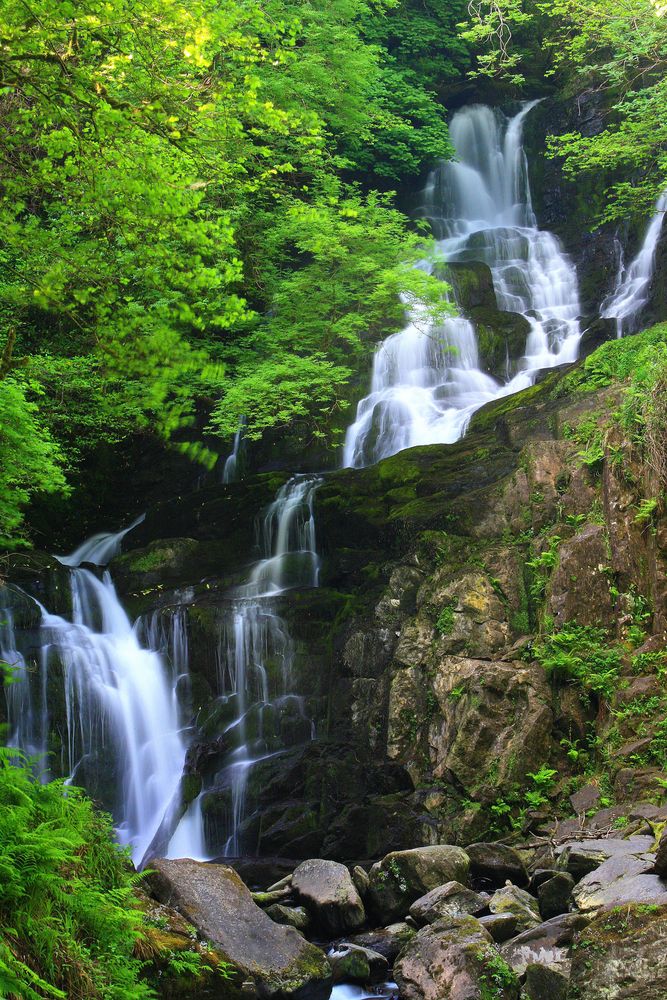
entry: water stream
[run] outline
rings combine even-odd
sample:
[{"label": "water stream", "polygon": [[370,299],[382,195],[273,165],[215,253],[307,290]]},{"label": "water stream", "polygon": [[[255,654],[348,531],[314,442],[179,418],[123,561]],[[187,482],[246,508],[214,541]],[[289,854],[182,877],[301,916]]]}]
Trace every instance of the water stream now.
[{"label": "water stream", "polygon": [[459,314],[434,329],[420,303],[410,303],[407,327],[383,341],[375,351],[370,394],[359,403],[355,421],[347,432],[343,464],[360,468],[414,445],[455,442],[465,431],[471,415],[485,403],[529,386],[540,370],[576,360],[581,333],[579,322],[580,309],[576,270],[552,234],[536,228],[521,132],[526,117],[538,102],[533,101],[510,120],[499,111],[478,104],[455,113],[449,129],[458,159],[440,164],[429,177],[422,212],[432,224],[440,255],[447,262],[481,261],[490,267],[498,309],[520,314],[527,319],[530,329],[522,357],[508,360],[508,376],[502,381],[484,371],[474,324]]},{"label": "water stream", "polygon": [[654,273],[657,247],[661,235],[667,204],[667,190],[661,194],[656,203],[654,213],[649,223],[641,248],[629,265],[625,267],[623,254],[621,254],[619,270],[614,290],[602,303],[600,314],[602,318],[615,318],[618,337],[637,332],[640,327],[641,313],[649,302],[650,286]]}]

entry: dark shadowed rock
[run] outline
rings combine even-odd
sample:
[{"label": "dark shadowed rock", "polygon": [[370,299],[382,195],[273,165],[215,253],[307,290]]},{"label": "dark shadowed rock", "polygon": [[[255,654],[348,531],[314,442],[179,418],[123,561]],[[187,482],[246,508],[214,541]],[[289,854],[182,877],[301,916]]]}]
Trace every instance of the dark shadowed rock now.
[{"label": "dark shadowed rock", "polygon": [[301,906],[296,907],[292,907],[279,903],[274,903],[266,908],[265,912],[275,923],[291,926],[304,933],[308,930],[311,922],[310,918],[305,908]]},{"label": "dark shadowed rock", "polygon": [[540,913],[544,921],[569,911],[572,901],[572,891],[574,887],[574,879],[568,872],[559,872],[540,884],[537,891]]},{"label": "dark shadowed rock", "polygon": [[360,866],[355,866],[352,872],[352,879],[359,894],[363,899],[367,892],[370,886],[370,880],[368,874],[365,869]]},{"label": "dark shadowed rock", "polygon": [[365,922],[365,910],[360,896],[347,868],[338,862],[320,859],[310,859],[299,865],[294,872],[291,889],[311,913],[315,922],[321,930],[333,936],[358,928]]},{"label": "dark shadowed rock", "polygon": [[398,955],[406,945],[416,934],[416,929],[403,922],[398,922],[384,928],[363,932],[348,938],[348,942],[367,948],[384,956],[392,966]]},{"label": "dark shadowed rock", "polygon": [[246,981],[252,981],[259,997],[297,997],[301,1000],[326,1000],[330,990],[331,970],[323,951],[304,940],[295,928],[276,924],[253,901],[249,891],[236,872],[227,866],[206,864],[187,859],[173,860],[159,859],[153,862],[149,885],[154,897],[175,908],[209,941]]},{"label": "dark shadowed rock", "polygon": [[527,966],[524,990],[528,1000],[566,1000],[567,996],[569,979],[562,971],[544,965],[534,963]]},{"label": "dark shadowed rock", "polygon": [[[394,975],[403,1000],[479,1000],[487,994],[497,1000],[517,1000],[519,993],[518,979],[500,957],[489,934],[473,916],[456,918],[443,918],[422,929],[404,950],[394,968]],[[494,991],[492,995],[488,990],[492,982]]]},{"label": "dark shadowed rock", "polygon": [[667,905],[628,904],[621,907],[607,908],[600,912],[579,937],[572,957],[571,980],[567,1000],[663,1000],[667,995]]},{"label": "dark shadowed rock", "polygon": [[501,887],[508,880],[520,887],[525,887],[528,883],[528,875],[524,864],[517,852],[504,844],[496,843],[475,843],[465,848],[470,860],[470,871],[473,879],[479,879],[495,887]]},{"label": "dark shadowed rock", "polygon": [[451,881],[466,882],[470,863],[467,854],[460,848],[448,845],[440,845],[393,852],[371,867],[370,877],[369,901],[373,910],[385,923],[405,916],[414,901],[439,886]]},{"label": "dark shadowed rock", "polygon": [[516,935],[518,931],[517,924],[518,922],[516,916],[510,913],[487,914],[478,918],[480,923],[490,934],[494,941],[498,943],[506,941]]},{"label": "dark shadowed rock", "polygon": [[659,841],[655,857],[654,872],[658,875],[664,878],[667,878],[667,831],[663,831]]},{"label": "dark shadowed rock", "polygon": [[453,880],[436,888],[414,902],[410,908],[409,914],[419,926],[432,923],[439,918],[448,916],[455,917],[480,914],[488,907],[489,899]]}]

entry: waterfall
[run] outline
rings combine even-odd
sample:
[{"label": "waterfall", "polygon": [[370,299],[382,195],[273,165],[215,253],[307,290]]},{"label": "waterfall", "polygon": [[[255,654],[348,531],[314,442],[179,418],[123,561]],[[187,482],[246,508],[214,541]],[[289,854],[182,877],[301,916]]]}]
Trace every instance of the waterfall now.
[{"label": "waterfall", "polygon": [[40,604],[41,622],[36,658],[40,666],[37,686],[33,681],[26,657],[18,653],[10,614],[3,612],[3,630],[0,636],[5,661],[15,664],[16,678],[6,689],[12,743],[29,753],[44,753],[49,729],[47,688],[51,676],[61,686],[65,720],[61,768],[71,782],[84,785],[96,797],[101,797],[115,817],[119,842],[130,847],[134,861],[139,865],[159,827],[169,821],[179,802],[179,788],[186,748],[176,687],[185,662],[176,663],[172,676],[159,652],[143,646],[120,603],[108,570],[101,579],[78,564],[84,562],[102,565],[118,552],[127,529],[121,533],[96,535],[69,556],[58,557],[70,570],[72,609],[71,620],[50,613]]},{"label": "waterfall", "polygon": [[243,433],[246,422],[245,418],[241,418],[236,432],[234,437],[232,450],[226,459],[223,468],[221,482],[224,484],[235,482],[240,478],[241,472],[241,451],[243,443]]},{"label": "waterfall", "polygon": [[600,315],[604,318],[616,319],[617,336],[621,337],[627,334],[637,332],[640,315],[649,300],[650,284],[654,273],[656,252],[662,229],[665,213],[667,209],[667,190],[658,199],[641,247],[638,253],[626,269],[622,254],[614,291],[602,302]]},{"label": "waterfall", "polygon": [[580,311],[576,271],[552,234],[538,229],[532,207],[526,157],[522,143],[523,121],[538,101],[529,102],[511,119],[488,107],[477,104],[455,113],[449,129],[458,160],[440,164],[430,175],[425,192],[424,214],[431,221],[440,255],[447,262],[479,261],[489,265],[499,309],[524,315],[530,326],[524,356],[509,365],[508,378],[502,383],[481,370],[476,332],[470,320],[456,315],[434,328],[429,322],[423,304],[406,302],[409,318],[405,329],[382,342],[375,351],[370,394],[359,402],[355,421],[347,430],[343,465],[361,468],[413,445],[454,442],[464,433],[472,413],[487,402],[531,385],[539,370],[576,360],[581,332],[578,319]]},{"label": "waterfall", "polygon": [[299,742],[312,737],[312,723],[306,713],[304,699],[295,693],[293,676],[294,646],[287,624],[277,613],[274,606],[275,598],[295,587],[318,587],[319,559],[317,555],[313,506],[319,478],[310,476],[296,476],[283,486],[258,523],[258,540],[262,558],[251,567],[246,582],[235,589],[222,638],[219,669],[222,696],[234,705],[234,716],[225,731],[233,745],[228,764],[219,778],[220,786],[230,788],[231,802],[228,833],[224,847],[224,856],[238,856],[242,845],[241,826],[246,814],[246,790],[252,766],[285,749],[284,728]]}]

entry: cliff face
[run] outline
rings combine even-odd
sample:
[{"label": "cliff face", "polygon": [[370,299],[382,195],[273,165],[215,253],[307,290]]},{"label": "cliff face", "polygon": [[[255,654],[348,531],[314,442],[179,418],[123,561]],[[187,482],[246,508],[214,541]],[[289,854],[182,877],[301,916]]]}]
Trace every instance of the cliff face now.
[{"label": "cliff face", "polygon": [[[275,610],[288,625],[294,648],[292,683],[305,710],[281,712],[273,723],[281,752],[255,765],[250,772],[240,839],[244,853],[293,857],[368,858],[415,844],[462,843],[515,830],[540,830],[579,811],[569,800],[584,785],[593,804],[625,809],[632,800],[663,801],[665,631],[667,620],[667,522],[651,499],[657,493],[652,468],[615,419],[626,390],[621,382],[596,389],[581,365],[571,373],[553,372],[537,386],[479,411],[466,438],[457,444],[412,449],[365,470],[328,473],[316,492],[315,513],[322,564],[319,589],[291,590],[275,600]],[[131,548],[111,566],[120,595],[132,614],[156,614],[164,623],[185,612],[190,657],[192,714],[195,733],[187,763],[186,801],[204,787],[203,810],[213,852],[221,849],[231,792],[222,777],[230,759],[230,703],[219,695],[219,648],[228,617],[230,587],[240,582],[253,555],[255,518],[285,478],[275,473],[174,498],[152,508],[143,524],[126,538]],[[41,567],[21,569],[15,556],[14,575],[39,596]],[[314,720],[314,739],[304,728],[303,717]]]}]

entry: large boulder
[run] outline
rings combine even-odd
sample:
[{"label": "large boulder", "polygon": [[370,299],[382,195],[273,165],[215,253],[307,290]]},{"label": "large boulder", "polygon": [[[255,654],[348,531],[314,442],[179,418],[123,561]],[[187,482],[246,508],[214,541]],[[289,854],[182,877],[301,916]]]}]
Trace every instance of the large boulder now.
[{"label": "large boulder", "polygon": [[524,931],[539,924],[541,920],[538,902],[527,892],[513,885],[509,885],[494,892],[489,903],[489,908],[493,914],[510,913],[516,917],[519,931]]},{"label": "large boulder", "polygon": [[394,968],[394,974],[402,1000],[478,1000],[487,996],[499,1000],[516,1000],[519,996],[519,981],[513,972],[501,958],[492,941],[491,937],[473,916],[456,918],[443,918],[419,931],[402,953]]},{"label": "large boulder", "polygon": [[568,1000],[628,1000],[632,998],[644,1000],[663,1000],[667,995],[667,905],[628,904],[621,907],[607,908],[601,911],[579,937],[572,957],[571,978]]},{"label": "large boulder", "polygon": [[482,842],[469,845],[466,849],[470,859],[470,870],[472,878],[485,886],[502,887],[508,880],[522,888],[528,885],[528,876],[525,865],[517,852],[510,847],[501,843],[491,843]]},{"label": "large boulder", "polygon": [[583,912],[595,911],[605,906],[633,902],[667,901],[667,887],[659,876],[649,873],[652,867],[652,858],[644,859],[630,855],[618,855],[611,857],[595,870],[584,877],[574,888],[574,899],[579,910]]},{"label": "large boulder", "polygon": [[410,908],[409,914],[419,926],[433,922],[441,917],[458,917],[466,915],[478,915],[488,908],[489,898],[469,889],[457,882],[452,881],[434,889],[414,902]]},{"label": "large boulder", "polygon": [[415,928],[404,922],[398,922],[385,927],[367,931],[352,936],[347,939],[347,943],[352,943],[380,954],[386,958],[391,966],[399,954],[416,933]]},{"label": "large boulder", "polygon": [[370,884],[368,899],[375,914],[385,924],[405,916],[413,902],[440,885],[454,881],[464,883],[468,880],[469,862],[467,854],[460,848],[448,845],[439,845],[392,852],[373,866],[370,872]]},{"label": "large boulder", "polygon": [[556,846],[555,853],[559,861],[559,866],[571,873],[577,880],[598,868],[602,863],[613,857],[631,855],[641,857],[651,850],[655,840],[652,836],[639,835],[626,838],[593,838],[586,840],[572,840]]},{"label": "large boulder", "polygon": [[356,929],[365,922],[365,910],[359,893],[347,868],[338,862],[320,859],[310,859],[299,865],[294,872],[291,887],[300,902],[306,906],[320,930],[325,933],[334,936]]},{"label": "large boulder", "polygon": [[259,997],[283,998],[294,997],[300,1000],[327,1000],[331,985],[331,968],[323,952],[308,942],[293,928],[275,923],[253,902],[250,892],[236,872],[227,866],[206,864],[188,859],[171,860],[159,859],[152,862],[149,886],[155,898],[179,911],[235,970],[239,981],[250,981]]},{"label": "large boulder", "polygon": [[571,946],[577,932],[583,929],[588,923],[588,919],[585,915],[573,913],[559,916],[529,929],[503,944],[500,949],[504,958],[518,975],[523,976],[528,966],[535,963],[547,966],[565,974],[569,972]]}]

